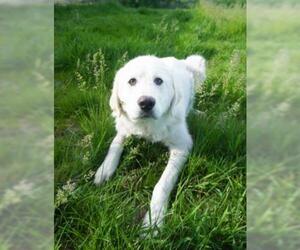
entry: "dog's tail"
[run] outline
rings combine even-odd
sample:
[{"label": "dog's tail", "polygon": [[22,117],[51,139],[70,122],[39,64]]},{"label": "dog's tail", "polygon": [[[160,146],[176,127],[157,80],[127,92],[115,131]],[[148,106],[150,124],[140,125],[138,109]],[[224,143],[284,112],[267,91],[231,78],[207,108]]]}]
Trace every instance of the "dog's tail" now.
[{"label": "dog's tail", "polygon": [[203,83],[206,78],[206,61],[202,56],[198,55],[191,55],[184,60],[184,62],[186,65],[188,70],[192,72],[195,80],[195,85],[197,85]]}]

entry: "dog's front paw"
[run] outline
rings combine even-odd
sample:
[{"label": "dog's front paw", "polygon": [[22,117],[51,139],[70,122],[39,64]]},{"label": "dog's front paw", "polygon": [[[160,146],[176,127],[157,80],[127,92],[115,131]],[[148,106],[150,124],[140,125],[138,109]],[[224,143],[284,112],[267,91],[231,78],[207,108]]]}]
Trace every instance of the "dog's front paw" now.
[{"label": "dog's front paw", "polygon": [[150,212],[147,212],[143,220],[141,236],[141,238],[148,238],[152,236],[157,236],[159,232],[159,227],[157,223],[150,218],[152,216],[148,213]]},{"label": "dog's front paw", "polygon": [[146,213],[146,214],[143,221],[143,226],[142,226],[144,233],[143,231],[143,236],[147,236],[151,235],[156,237],[159,232],[159,229],[162,225],[163,224],[164,212],[164,208],[160,208],[162,209],[155,209]]},{"label": "dog's front paw", "polygon": [[97,185],[101,185],[102,183],[106,181],[112,176],[113,172],[109,170],[109,167],[108,169],[105,163],[103,163],[98,169],[95,175],[94,183]]}]

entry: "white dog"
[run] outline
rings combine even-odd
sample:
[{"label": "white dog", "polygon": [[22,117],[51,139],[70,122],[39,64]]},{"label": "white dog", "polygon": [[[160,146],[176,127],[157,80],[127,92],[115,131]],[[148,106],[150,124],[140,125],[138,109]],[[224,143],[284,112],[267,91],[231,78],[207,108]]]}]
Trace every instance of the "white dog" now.
[{"label": "white dog", "polygon": [[155,186],[152,197],[149,211],[144,218],[144,227],[151,227],[159,226],[162,224],[168,202],[169,196],[174,186],[192,147],[192,140],[187,127],[186,118],[192,106],[195,84],[202,82],[205,78],[205,61],[203,57],[197,55],[193,55],[183,60],[179,60],[173,57],[161,58],[153,56],[140,56],[130,61],[118,71],[115,77],[110,103],[115,118],[117,134],[111,144],[107,155],[104,161],[97,171],[95,177],[95,183],[100,184],[109,179],[113,174],[118,166],[119,160],[123,150],[123,143],[125,138],[131,135],[136,135],[148,139],[153,142],[161,141],[170,149],[170,157],[167,165],[159,181]]}]

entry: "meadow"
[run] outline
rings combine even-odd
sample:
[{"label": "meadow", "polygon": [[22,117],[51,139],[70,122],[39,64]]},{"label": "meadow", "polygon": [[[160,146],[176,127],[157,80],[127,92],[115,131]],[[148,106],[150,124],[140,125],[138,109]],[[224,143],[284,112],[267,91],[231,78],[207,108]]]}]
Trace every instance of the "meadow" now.
[{"label": "meadow", "polygon": [[[104,4],[55,6],[55,173],[55,249],[244,249],[246,244],[246,82],[246,12],[244,7],[227,7],[206,2],[189,9],[169,9],[129,8],[110,3]],[[92,183],[94,172],[103,160],[115,133],[113,121],[108,103],[114,75],[117,69],[130,59],[142,54],[153,54],[159,56],[174,56],[180,58],[193,54],[202,54],[207,60],[207,78],[204,84],[196,93],[195,108],[203,112],[201,116],[192,114],[188,118],[189,127],[194,141],[194,147],[171,198],[165,223],[158,237],[143,239],[140,236],[141,219],[148,208],[152,191],[166,164],[168,157],[168,150],[162,144],[153,144],[141,139],[131,138],[127,141],[120,165],[112,179],[99,188]]]}]

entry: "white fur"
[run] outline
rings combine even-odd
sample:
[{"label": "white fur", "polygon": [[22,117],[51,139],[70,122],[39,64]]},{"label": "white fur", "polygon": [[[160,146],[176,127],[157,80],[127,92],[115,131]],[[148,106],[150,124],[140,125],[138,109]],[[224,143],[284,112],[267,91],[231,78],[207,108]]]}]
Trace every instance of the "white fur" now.
[{"label": "white fur", "polygon": [[[193,55],[183,60],[179,60],[173,57],[161,58],[153,56],[140,56],[130,61],[118,71],[115,77],[110,103],[115,118],[117,134],[110,146],[109,151],[104,161],[96,173],[95,178],[95,183],[100,184],[109,179],[113,174],[116,169],[123,150],[123,143],[125,138],[131,135],[136,135],[148,139],[153,142],[160,141],[166,145],[170,151],[170,157],[167,165],[159,181],[155,186],[152,197],[149,211],[144,218],[144,226],[148,227],[161,226],[167,206],[169,196],[177,180],[179,174],[188,156],[189,152],[192,147],[192,140],[187,127],[186,118],[192,106],[194,93],[195,85],[201,82],[205,79],[205,61],[203,57],[197,55]],[[138,99],[142,96],[151,96],[156,102],[152,112],[153,117],[147,118],[141,118],[141,110],[138,104]],[[155,85],[154,80],[157,76],[163,80],[162,85]],[[132,87],[128,82],[131,78],[135,78],[138,82]]]}]

